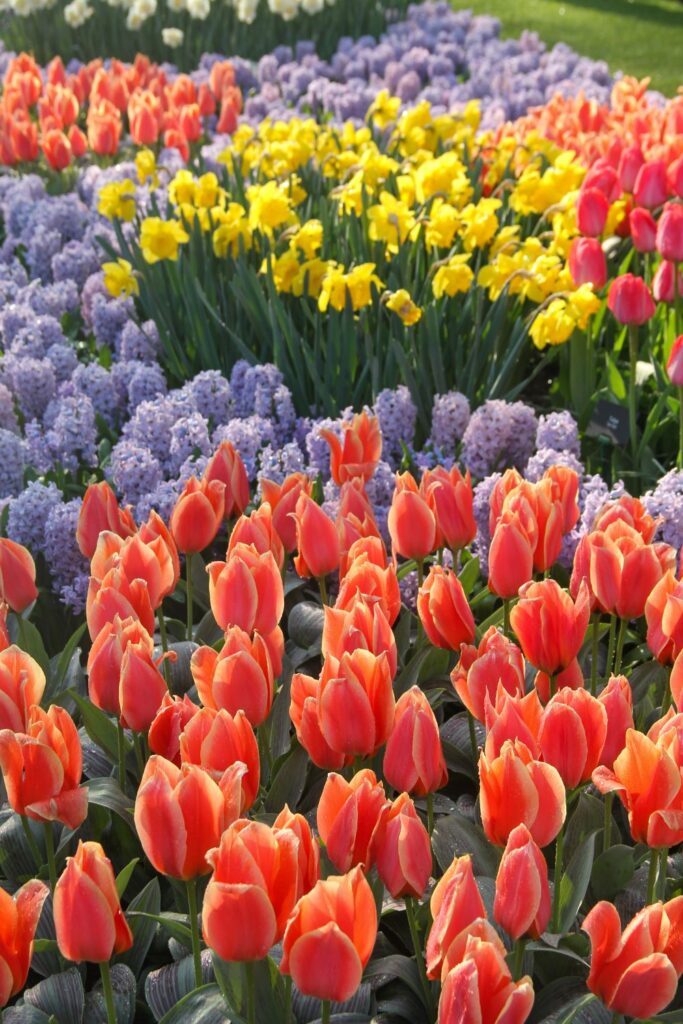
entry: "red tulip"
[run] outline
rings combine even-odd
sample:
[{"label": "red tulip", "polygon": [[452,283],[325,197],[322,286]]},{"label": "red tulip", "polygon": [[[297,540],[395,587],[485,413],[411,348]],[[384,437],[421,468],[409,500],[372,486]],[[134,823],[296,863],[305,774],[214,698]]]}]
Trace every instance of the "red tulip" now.
[{"label": "red tulip", "polygon": [[489,762],[500,755],[503,745],[507,740],[520,741],[525,745],[535,760],[540,759],[538,739],[543,713],[543,708],[536,688],[532,689],[529,694],[522,696],[514,696],[509,693],[499,684],[494,705],[487,695],[485,721],[487,735],[484,750]]},{"label": "red tulip", "polygon": [[395,638],[381,604],[358,600],[350,610],[326,606],[324,610],[324,622],[321,647],[323,659],[331,655],[339,660],[343,655],[359,648],[371,651],[374,655],[387,654],[391,675],[395,675],[397,667],[397,651]]},{"label": "red tulip", "polygon": [[607,732],[599,763],[611,769],[616,758],[625,747],[626,735],[629,728],[634,728],[634,724],[632,708],[632,689],[625,676],[612,676],[598,698],[600,702],[605,708],[607,715]]},{"label": "red tulip", "polygon": [[76,855],[67,858],[66,867],[55,887],[53,908],[56,937],[60,953],[68,960],[77,962],[86,961],[99,963],[109,961],[114,953],[123,953],[132,947],[133,937],[122,910],[117,892],[112,864],[99,843],[79,841]]},{"label": "red tulip", "polygon": [[667,174],[666,163],[662,160],[644,162],[638,172],[634,185],[633,193],[636,205],[643,206],[652,209],[662,205],[668,197]]},{"label": "red tulip", "polygon": [[278,533],[287,552],[291,553],[297,546],[296,535],[296,522],[294,514],[299,496],[303,491],[310,497],[312,490],[312,482],[304,473],[294,473],[287,476],[281,485],[265,478],[261,478],[261,490],[263,501],[269,503],[272,509],[273,525]]},{"label": "red tulip", "polygon": [[298,872],[299,876],[298,897],[310,891],[320,878],[320,850],[317,840],[313,835],[310,825],[302,814],[293,814],[286,803],[283,809],[274,820],[272,827],[274,832],[286,829],[294,833],[298,841]]},{"label": "red tulip", "polygon": [[590,602],[587,587],[582,583],[575,602],[552,578],[541,582],[527,584],[521,589],[519,602],[512,610],[510,618],[512,628],[516,634],[526,658],[531,664],[550,675],[554,675],[569,665],[577,655],[583,642],[590,614]]},{"label": "red tulip", "polygon": [[62,130],[55,128],[45,132],[42,138],[41,143],[43,153],[47,161],[52,168],[57,171],[62,171],[70,164],[72,157],[72,149],[68,138]]},{"label": "red tulip", "polygon": [[326,846],[328,857],[337,869],[344,872],[360,863],[366,871],[372,866],[373,838],[383,810],[387,804],[387,798],[382,784],[378,782],[375,773],[367,768],[356,773],[349,784],[340,774],[329,773],[319,801],[317,812],[317,823],[320,836]]},{"label": "red tulip", "polygon": [[148,737],[149,748],[153,753],[158,754],[180,767],[180,736],[185,727],[200,709],[198,705],[194,704],[186,694],[182,698],[166,693],[155,717],[150,726]]},{"label": "red tulip", "polygon": [[205,468],[203,479],[208,483],[218,481],[223,486],[224,508],[224,513],[226,520],[237,514],[242,514],[249,503],[250,492],[248,478],[244,464],[239,454],[231,443],[223,440]]},{"label": "red tulip", "polygon": [[36,880],[29,880],[12,896],[4,889],[0,887],[0,919],[2,926],[0,933],[0,1009],[7,1005],[11,997],[20,992],[26,983],[33,952],[33,942],[44,902],[49,893],[49,889],[43,882]]},{"label": "red tulip", "polygon": [[641,536],[645,543],[650,543],[654,536],[657,526],[656,520],[648,514],[644,506],[640,500],[624,494],[621,498],[607,503],[602,507],[596,516],[592,526],[593,530],[605,530],[610,524],[616,520],[622,521],[633,527]]},{"label": "red tulip", "polygon": [[501,951],[492,943],[470,935],[467,940],[461,961],[452,968],[444,979],[439,1003],[438,1024],[522,1024],[527,1020],[534,1002],[534,992],[531,978],[526,976],[515,983]]},{"label": "red tulip", "polygon": [[440,977],[443,965],[451,947],[475,921],[486,918],[486,910],[472,871],[471,856],[468,854],[455,858],[435,887],[430,898],[430,908],[433,921],[428,937],[425,954],[428,977],[434,979]]},{"label": "red tulip", "polygon": [[35,564],[31,555],[25,547],[6,538],[0,538],[0,602],[7,604],[14,613],[20,614],[37,599],[38,593],[35,583],[36,573]]},{"label": "red tulip", "polygon": [[641,207],[637,207],[629,214],[629,224],[634,247],[638,252],[645,253],[655,252],[656,246],[657,225],[650,211]]},{"label": "red tulip", "polygon": [[683,204],[670,202],[666,204],[660,216],[657,227],[656,244],[657,249],[664,259],[676,264],[683,261]]},{"label": "red tulip", "polygon": [[477,647],[465,644],[461,645],[459,662],[451,673],[451,681],[460,699],[471,714],[480,721],[484,722],[487,700],[494,701],[500,687],[514,696],[523,696],[525,687],[525,676],[524,659],[519,648],[494,626],[490,626]]},{"label": "red tulip", "polygon": [[118,617],[123,620],[131,618],[139,621],[142,627],[148,634],[153,635],[155,626],[155,616],[146,582],[141,579],[129,580],[118,566],[109,570],[100,582],[91,576],[86,601],[86,619],[90,636],[93,640]]},{"label": "red tulip", "polygon": [[619,163],[618,170],[619,181],[623,192],[632,193],[634,189],[635,183],[638,173],[644,162],[644,157],[642,151],[639,146],[634,144],[628,147],[622,152]]},{"label": "red tulip", "polygon": [[652,290],[654,298],[657,302],[674,303],[677,289],[678,295],[683,295],[683,273],[675,268],[674,264],[666,260],[662,260],[657,268],[652,281]]},{"label": "red tulip", "polygon": [[598,238],[578,237],[573,240],[570,248],[568,264],[571,276],[575,285],[592,284],[595,290],[601,290],[607,282],[607,264],[605,255]]},{"label": "red tulip", "polygon": [[340,557],[339,540],[335,524],[312,498],[302,490],[297,501],[295,512],[298,554],[294,560],[295,569],[300,576],[322,578],[339,567]]},{"label": "red tulip", "polygon": [[320,683],[318,679],[301,673],[294,673],[291,684],[290,717],[295,729],[298,740],[316,766],[330,770],[337,770],[353,760],[353,755],[347,755],[332,749],[322,733],[320,717]]},{"label": "red tulip", "polygon": [[364,602],[379,603],[390,625],[396,621],[401,607],[401,597],[398,579],[395,568],[391,564],[387,565],[382,542],[376,538],[365,538],[354,543],[348,553],[348,568],[341,581],[335,607],[344,610],[350,610],[354,608],[360,597]]},{"label": "red tulip", "polygon": [[572,789],[591,778],[593,770],[601,763],[600,759],[607,733],[607,716],[604,706],[584,689],[573,690],[564,687],[553,697],[545,707],[538,737],[539,744],[543,760],[557,769],[566,787]]},{"label": "red tulip", "polygon": [[668,570],[653,588],[645,604],[645,614],[647,625],[647,643],[654,656],[662,664],[672,663],[683,648],[683,583],[677,581],[673,572]]},{"label": "red tulip", "polygon": [[342,423],[343,437],[341,442],[336,433],[330,430],[321,430],[321,435],[327,442],[330,448],[330,470],[332,478],[338,486],[351,479],[359,477],[366,481],[371,478],[381,456],[382,446],[382,438],[377,417],[369,415],[364,411],[353,417],[351,423]]},{"label": "red tulip", "polygon": [[198,647],[191,657],[191,669],[201,703],[206,707],[217,709],[224,708],[234,715],[241,709],[254,727],[260,725],[267,717],[271,709],[274,693],[274,673],[267,643],[257,632],[251,637],[236,625],[226,631],[225,642],[219,654],[212,647]]},{"label": "red tulip", "polygon": [[258,793],[260,778],[260,762],[257,742],[252,728],[243,712],[239,711],[233,716],[225,710],[215,711],[209,708],[203,708],[188,722],[180,736],[181,763],[199,765],[210,773],[218,783],[237,761],[247,766],[247,772],[241,777],[242,797],[242,814],[251,807]]},{"label": "red tulip", "polygon": [[[521,823],[525,824],[538,845],[544,847],[556,837],[566,818],[565,789],[559,774],[553,766],[534,760],[529,750],[519,741],[505,741],[498,757],[490,761],[483,752],[480,757],[479,766],[481,789],[480,794],[482,823],[487,836],[492,843],[503,846],[514,828]],[[509,798],[511,793],[515,794],[514,801]]]},{"label": "red tulip", "polygon": [[521,823],[510,833],[496,877],[496,892],[494,906],[494,915],[497,922],[515,941],[525,935],[538,939],[548,926],[551,914],[551,902],[547,866],[544,856],[525,825]]},{"label": "red tulip", "polygon": [[249,633],[256,631],[264,636],[273,632],[277,626],[284,610],[284,594],[281,574],[271,552],[259,554],[253,545],[237,544],[226,562],[212,562],[207,567],[209,578],[209,595],[212,612],[220,628],[225,631],[231,626],[237,626]]},{"label": "red tulip", "polygon": [[608,297],[608,307],[619,323],[631,325],[642,325],[654,316],[656,308],[648,287],[643,279],[628,273],[616,278],[610,286]]},{"label": "red tulip", "polygon": [[683,334],[677,337],[674,341],[667,362],[667,373],[672,384],[678,387],[683,387]]},{"label": "red tulip", "polygon": [[230,536],[226,559],[230,557],[237,544],[241,543],[254,546],[259,554],[271,551],[280,571],[284,564],[284,549],[281,539],[274,526],[271,509],[269,503],[265,503],[247,516],[243,515],[237,520]]},{"label": "red tulip", "polygon": [[516,597],[521,587],[533,578],[534,547],[519,515],[510,512],[496,524],[488,554],[488,586],[491,591],[504,600]]},{"label": "red tulip", "polygon": [[596,237],[603,233],[609,211],[609,201],[602,191],[596,188],[584,187],[579,193],[576,205],[577,226],[580,233],[585,236]]},{"label": "red tulip", "polygon": [[407,793],[403,793],[382,812],[374,837],[374,858],[379,877],[394,898],[405,897],[421,898],[427,886],[432,869],[432,854],[429,834],[418,816],[413,803]]},{"label": "red tulip", "polygon": [[421,560],[435,550],[437,537],[436,518],[433,511],[420,493],[413,477],[408,472],[396,475],[396,483],[388,518],[388,527],[392,542],[394,554],[398,554],[405,558]]},{"label": "red tulip", "polygon": [[414,686],[400,696],[396,705],[393,728],[389,736],[384,757],[383,769],[386,780],[394,789],[422,796],[442,788],[449,778],[436,719],[427,699],[419,687]]},{"label": "red tulip", "polygon": [[190,477],[176,503],[170,519],[170,529],[179,551],[186,553],[201,552],[213,542],[220,528],[224,512],[224,488],[220,481],[203,479],[200,483],[195,477]]},{"label": "red tulip", "polygon": [[386,741],[393,725],[395,703],[389,662],[387,654],[376,656],[366,650],[358,649],[338,660],[332,657],[326,659],[320,680],[319,709],[321,732],[328,745],[339,753],[364,757],[373,756]]},{"label": "red tulip", "polygon": [[473,512],[473,494],[469,470],[464,478],[457,467],[453,466],[449,472],[441,467],[425,471],[420,486],[420,491],[434,514],[436,522],[437,537],[435,543],[436,547],[448,546],[453,552],[465,547],[474,540],[477,530]]},{"label": "red tulip", "polygon": [[417,611],[428,638],[435,646],[451,650],[458,650],[461,644],[473,642],[475,634],[475,624],[471,610],[462,586],[455,573],[435,564],[430,570],[425,581],[419,590],[417,600]]}]

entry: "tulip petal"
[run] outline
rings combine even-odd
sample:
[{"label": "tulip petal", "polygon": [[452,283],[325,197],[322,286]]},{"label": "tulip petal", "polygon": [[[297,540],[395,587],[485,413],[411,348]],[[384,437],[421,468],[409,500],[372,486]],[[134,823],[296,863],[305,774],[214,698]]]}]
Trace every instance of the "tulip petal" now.
[{"label": "tulip petal", "polygon": [[362,964],[356,949],[348,936],[341,931],[335,922],[330,922],[321,928],[302,935],[295,943],[289,954],[289,971],[296,985],[304,995],[341,1002],[348,1000],[358,989],[362,976]]},{"label": "tulip petal", "polygon": [[649,956],[630,965],[623,974],[616,988],[609,1005],[615,1011],[640,1019],[646,1019],[664,1010],[673,999],[676,993],[678,981],[675,967],[664,953],[654,953]]},{"label": "tulip petal", "polygon": [[277,929],[275,913],[265,890],[258,885],[232,884],[210,881],[204,899],[202,915],[202,927],[206,944],[223,959],[230,961],[243,961],[263,958],[276,940]]}]

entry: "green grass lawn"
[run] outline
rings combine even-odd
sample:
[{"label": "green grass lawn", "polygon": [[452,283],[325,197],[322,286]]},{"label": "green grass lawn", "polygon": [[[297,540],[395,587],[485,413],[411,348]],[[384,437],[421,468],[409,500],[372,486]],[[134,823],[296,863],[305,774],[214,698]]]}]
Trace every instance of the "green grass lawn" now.
[{"label": "green grass lawn", "polygon": [[651,76],[653,86],[668,95],[674,95],[683,81],[683,4],[677,0],[453,0],[455,7],[471,8],[475,13],[495,15],[502,20],[504,35],[518,36],[524,29],[536,30],[546,43],[565,42],[581,53],[594,58],[606,59],[612,71],[619,70],[639,78]]}]

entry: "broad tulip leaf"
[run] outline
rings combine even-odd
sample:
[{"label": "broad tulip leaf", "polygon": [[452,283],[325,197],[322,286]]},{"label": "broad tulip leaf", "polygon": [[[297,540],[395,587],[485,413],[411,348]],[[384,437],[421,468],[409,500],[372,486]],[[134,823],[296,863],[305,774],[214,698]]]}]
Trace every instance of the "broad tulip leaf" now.
[{"label": "broad tulip leaf", "polygon": [[630,883],[635,871],[634,852],[632,847],[620,844],[611,847],[596,858],[591,875],[591,885],[593,893],[597,898],[610,900]]},{"label": "broad tulip leaf", "polygon": [[245,1024],[244,1019],[232,1013],[228,1014],[220,990],[216,984],[209,984],[195,990],[182,999],[161,1019],[160,1024]]},{"label": "broad tulip leaf", "polygon": [[583,844],[576,850],[560,880],[560,932],[569,931],[575,920],[589,885],[594,858],[594,852],[596,832],[586,838]]},{"label": "broad tulip leaf", "polygon": [[499,855],[497,850],[490,844],[481,828],[458,812],[439,819],[435,824],[432,841],[433,850],[439,864],[444,871],[449,867],[454,857],[467,853],[471,854],[475,875],[496,876],[499,864]]}]

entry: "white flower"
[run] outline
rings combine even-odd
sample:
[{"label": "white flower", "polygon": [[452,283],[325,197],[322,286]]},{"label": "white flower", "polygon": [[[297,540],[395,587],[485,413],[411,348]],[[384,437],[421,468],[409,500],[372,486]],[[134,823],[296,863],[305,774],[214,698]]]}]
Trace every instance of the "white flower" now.
[{"label": "white flower", "polygon": [[316,14],[323,10],[324,6],[324,0],[301,0],[301,9],[306,13],[310,15]]},{"label": "white flower", "polygon": [[299,7],[299,0],[268,0],[270,11],[279,15],[285,20],[291,20],[297,15]]},{"label": "white flower", "polygon": [[186,9],[186,0],[167,0],[167,6],[172,12],[179,13]]},{"label": "white flower", "polygon": [[84,24],[94,12],[93,8],[89,6],[85,0],[72,0],[64,9],[64,16],[67,23],[73,28],[77,28]]},{"label": "white flower", "polygon": [[186,8],[191,17],[198,20],[204,20],[208,17],[210,10],[210,0],[187,0]]},{"label": "white flower", "polygon": [[126,19],[126,26],[129,30],[136,31],[141,27],[145,20],[139,11],[135,2],[132,7],[128,11]]},{"label": "white flower", "polygon": [[236,9],[237,17],[241,22],[249,24],[253,23],[256,17],[259,0],[237,0],[237,5]]},{"label": "white flower", "polygon": [[184,35],[183,31],[178,28],[170,27],[162,29],[162,39],[165,44],[172,48],[178,47],[183,44]]}]

